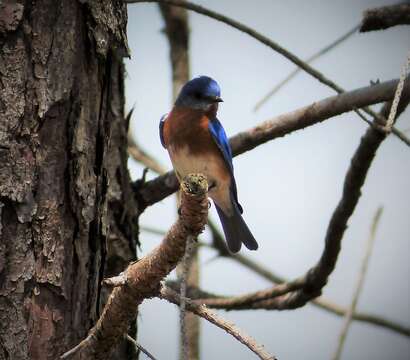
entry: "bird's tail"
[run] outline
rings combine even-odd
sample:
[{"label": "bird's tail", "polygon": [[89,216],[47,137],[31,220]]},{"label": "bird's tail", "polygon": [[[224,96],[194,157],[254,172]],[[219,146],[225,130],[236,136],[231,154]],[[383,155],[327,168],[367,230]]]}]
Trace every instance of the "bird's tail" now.
[{"label": "bird's tail", "polygon": [[232,215],[228,216],[215,204],[215,206],[221,222],[229,250],[233,253],[235,253],[239,251],[241,247],[242,243],[250,250],[257,250],[258,245],[255,239],[242,217],[238,207],[237,207],[235,203],[233,205],[234,210]]}]

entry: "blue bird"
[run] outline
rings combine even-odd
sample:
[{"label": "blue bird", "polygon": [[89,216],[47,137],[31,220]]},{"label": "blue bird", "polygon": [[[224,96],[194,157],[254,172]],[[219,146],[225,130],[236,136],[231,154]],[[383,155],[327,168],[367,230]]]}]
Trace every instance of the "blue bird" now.
[{"label": "blue bird", "polygon": [[170,113],[163,116],[160,122],[160,137],[162,145],[167,149],[177,177],[180,181],[187,175],[191,173],[202,173],[207,177],[209,188],[209,196],[214,202],[222,225],[229,250],[234,253],[240,250],[242,243],[250,250],[256,250],[259,246],[242,217],[242,208],[238,201],[237,190],[234,174],[231,149],[225,132],[217,117],[218,104],[223,101],[220,96],[220,88],[216,81],[206,76],[201,76],[188,81],[182,88]]}]

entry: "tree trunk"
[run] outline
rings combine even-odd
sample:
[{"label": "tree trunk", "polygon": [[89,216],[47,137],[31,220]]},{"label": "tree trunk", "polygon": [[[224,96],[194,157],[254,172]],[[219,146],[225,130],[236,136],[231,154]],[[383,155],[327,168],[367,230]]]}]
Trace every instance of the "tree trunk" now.
[{"label": "tree trunk", "polygon": [[[0,321],[0,359],[55,359],[86,336],[88,330],[97,319],[102,298],[100,285],[102,277],[119,273],[131,259],[135,259],[137,226],[136,218],[137,208],[132,196],[127,168],[126,137],[128,125],[123,113],[124,99],[122,57],[128,53],[126,41],[126,8],[121,0],[60,1],[50,0],[13,1],[0,2]],[[126,358],[124,346],[116,355],[116,359]]]}]

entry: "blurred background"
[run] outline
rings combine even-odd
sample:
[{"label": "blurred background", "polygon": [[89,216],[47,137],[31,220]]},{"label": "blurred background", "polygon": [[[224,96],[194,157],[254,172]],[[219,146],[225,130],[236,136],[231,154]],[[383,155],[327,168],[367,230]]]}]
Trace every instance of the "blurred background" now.
[{"label": "blurred background", "polygon": [[[261,246],[257,252],[241,252],[289,279],[303,275],[320,257],[329,219],[341,196],[343,181],[352,156],[367,126],[355,113],[349,113],[268,143],[235,158],[234,163],[240,201],[244,209],[244,217]],[[380,147],[363,188],[362,196],[345,234],[337,266],[323,292],[323,297],[345,307],[350,304],[374,214],[379,206],[384,206],[367,275],[357,310],[373,313],[410,327],[410,264],[410,148],[391,135]],[[245,34],[214,20],[189,11],[191,76],[208,75],[217,80],[222,90],[223,103],[218,116],[229,136],[250,128],[277,115],[291,111],[335,93],[302,71],[255,113],[255,104],[296,67],[288,60]],[[157,4],[129,4],[128,38],[133,58],[126,61],[126,112],[135,106],[130,129],[135,140],[165,167],[171,169],[170,158],[159,142],[158,125],[160,117],[172,108],[172,83],[168,41],[163,31],[164,24]],[[277,42],[304,60],[360,23],[363,10],[393,3],[389,1],[318,1],[223,1],[210,0],[195,2],[242,22]],[[292,311],[243,311],[221,312],[223,316],[233,321],[280,359],[330,359],[336,348],[343,319],[311,305]],[[356,34],[311,64],[346,90],[366,86],[372,81],[383,81],[398,78],[410,47],[410,27],[401,26],[382,31]],[[138,341],[160,360],[179,358],[178,308],[159,299],[142,303],[139,319]],[[410,359],[410,342],[408,337],[369,324],[354,322],[348,334],[342,359]],[[201,288],[218,294],[235,295],[266,288],[270,283],[233,261],[225,258],[217,258],[213,249],[200,249]],[[250,359],[257,358],[247,348],[219,329],[201,320],[201,359]],[[141,224],[166,231],[176,219],[176,200],[174,195],[146,210],[140,218]],[[158,244],[162,237],[141,230],[141,256]],[[397,127],[410,135],[410,110],[399,118]],[[130,159],[129,166],[133,179],[141,178],[143,166]],[[219,226],[219,221],[212,206],[211,216]],[[201,238],[208,243],[210,238],[207,230]],[[148,179],[157,176],[149,171]]]}]

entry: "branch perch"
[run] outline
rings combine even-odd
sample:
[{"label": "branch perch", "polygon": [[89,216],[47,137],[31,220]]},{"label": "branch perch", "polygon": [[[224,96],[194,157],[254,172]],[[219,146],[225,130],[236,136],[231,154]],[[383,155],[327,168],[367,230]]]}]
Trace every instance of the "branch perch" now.
[{"label": "branch perch", "polygon": [[65,359],[79,352],[80,358],[93,359],[106,359],[120,339],[124,336],[130,324],[136,317],[137,306],[145,299],[157,296],[160,290],[160,281],[175,268],[177,264],[183,256],[185,251],[186,239],[190,236],[196,238],[203,229],[207,219],[208,206],[207,193],[207,183],[205,177],[199,173],[187,177],[181,184],[181,204],[180,217],[168,232],[161,244],[146,256],[137,262],[130,264],[123,274],[127,284],[122,286],[118,284],[112,292],[100,318],[83,341],[73,349],[61,356],[61,359]]}]

